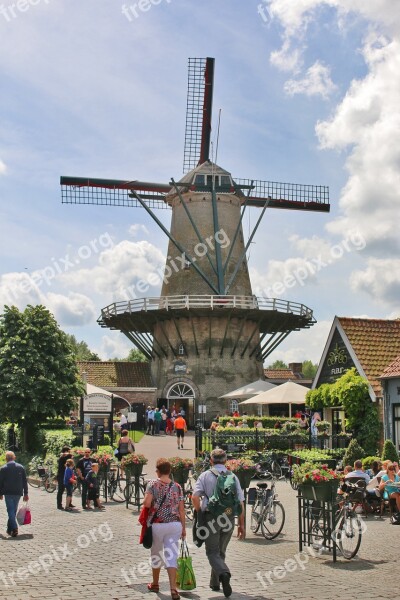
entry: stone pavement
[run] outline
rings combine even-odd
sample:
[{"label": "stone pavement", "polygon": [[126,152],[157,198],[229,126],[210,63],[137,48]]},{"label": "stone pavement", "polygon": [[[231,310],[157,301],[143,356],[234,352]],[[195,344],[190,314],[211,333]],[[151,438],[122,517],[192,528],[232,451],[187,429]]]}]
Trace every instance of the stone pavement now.
[{"label": "stone pavement", "polygon": [[[106,600],[146,599],[157,597],[161,600],[170,598],[166,574],[162,573],[160,595],[149,594],[145,585],[150,581],[148,559],[150,553],[137,543],[140,528],[137,522],[138,512],[119,504],[109,502],[104,513],[95,511],[74,513],[66,513],[56,510],[56,496],[41,490],[30,490],[33,525],[20,528],[21,536],[9,539],[5,534],[6,516],[4,501],[0,503],[0,537],[1,564],[0,569],[0,598],[6,600],[26,600],[38,598],[60,600],[83,600],[87,598]],[[233,600],[294,600],[298,598],[314,600],[352,599],[373,600],[398,597],[398,575],[396,564],[399,553],[400,528],[390,525],[387,518],[379,521],[369,516],[358,557],[348,562],[340,557],[335,565],[327,555],[312,558],[309,552],[299,555],[297,539],[297,507],[296,494],[286,482],[278,482],[279,496],[286,509],[286,521],[282,535],[274,541],[266,541],[262,536],[249,533],[246,541],[232,540],[229,546],[227,559],[232,571]],[[217,600],[224,595],[209,590],[209,569],[204,549],[193,548],[191,552],[198,584],[194,592],[182,592],[182,598],[197,600]],[[154,463],[155,457],[176,455],[175,438],[145,437],[137,446],[137,451],[146,451]],[[187,541],[191,542],[191,532],[189,528]],[[74,504],[81,506],[78,498]]]}]

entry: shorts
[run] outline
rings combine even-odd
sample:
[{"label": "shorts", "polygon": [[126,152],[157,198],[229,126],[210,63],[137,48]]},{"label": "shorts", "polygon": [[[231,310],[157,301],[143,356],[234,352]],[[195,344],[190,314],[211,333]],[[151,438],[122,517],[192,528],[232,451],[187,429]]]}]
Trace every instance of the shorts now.
[{"label": "shorts", "polygon": [[89,488],[88,493],[88,500],[93,500],[93,501],[99,498],[100,494],[99,495],[99,490]]},{"label": "shorts", "polygon": [[178,438],[184,438],[184,429],[176,429],[176,434]]},{"label": "shorts", "polygon": [[69,483],[67,483],[66,485],[65,483],[66,494],[68,497],[72,497],[73,493],[73,484]]}]

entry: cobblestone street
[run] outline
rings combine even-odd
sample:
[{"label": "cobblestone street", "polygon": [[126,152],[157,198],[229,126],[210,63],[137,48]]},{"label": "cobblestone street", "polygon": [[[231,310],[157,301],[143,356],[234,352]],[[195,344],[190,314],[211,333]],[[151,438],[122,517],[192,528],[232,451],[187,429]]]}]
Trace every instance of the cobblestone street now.
[{"label": "cobblestone street", "polygon": [[[8,538],[5,533],[6,515],[4,501],[0,505],[0,538],[1,554],[0,597],[5,600],[48,598],[63,600],[79,600],[87,598],[97,598],[101,600],[117,600],[151,598],[145,585],[150,581],[148,561],[149,552],[138,545],[139,527],[137,522],[138,510],[126,509],[124,504],[108,503],[106,511],[67,513],[56,510],[56,497],[41,490],[30,489],[33,525],[20,528],[20,535],[16,538]],[[398,555],[398,542],[400,529],[390,525],[387,517],[381,520],[369,516],[358,557],[348,562],[341,557],[335,565],[328,555],[313,558],[308,551],[298,556],[296,493],[283,481],[277,485],[280,498],[286,510],[286,521],[282,535],[274,541],[267,541],[260,535],[253,535],[248,528],[246,541],[232,540],[228,548],[228,563],[232,571],[233,600],[280,599],[293,600],[297,598],[328,600],[332,599],[350,600],[357,596],[369,600],[397,597],[397,580],[395,567]],[[209,569],[204,549],[193,548],[191,552],[197,579],[197,588],[192,592],[182,592],[182,598],[195,599],[216,599],[224,596],[209,589]],[[176,454],[175,439],[145,437],[137,446],[137,450],[153,456],[147,470],[150,475],[154,457],[161,455],[171,456]],[[166,573],[162,573],[160,599],[167,600],[170,596]],[[290,572],[275,568],[283,565],[287,559],[293,559]],[[184,452],[189,455],[194,441],[190,439]],[[192,541],[190,528],[187,541]],[[80,507],[79,497],[74,503]]]}]

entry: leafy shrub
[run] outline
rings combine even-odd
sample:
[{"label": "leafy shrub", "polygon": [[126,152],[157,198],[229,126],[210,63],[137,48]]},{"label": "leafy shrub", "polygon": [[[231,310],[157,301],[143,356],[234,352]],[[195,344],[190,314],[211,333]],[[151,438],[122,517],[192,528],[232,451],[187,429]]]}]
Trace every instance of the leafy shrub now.
[{"label": "leafy shrub", "polygon": [[354,465],[355,460],[362,460],[365,456],[365,452],[363,448],[359,445],[356,439],[352,439],[345,453],[343,461],[345,465]]},{"label": "leafy shrub", "polygon": [[398,462],[399,460],[399,456],[393,443],[391,440],[385,440],[382,453],[382,461],[385,460],[389,460],[392,462]]},{"label": "leafy shrub", "polygon": [[263,416],[265,417],[253,416],[255,415],[249,416],[245,415],[240,417],[233,417],[225,416],[219,418],[219,424],[225,427],[228,421],[233,420],[237,424],[245,419],[250,428],[254,427],[254,423],[261,421],[264,428],[274,428],[274,426],[277,422],[282,425],[289,421],[293,422],[297,422],[297,419],[283,417]]},{"label": "leafy shrub", "polygon": [[73,434],[71,430],[54,430],[52,431],[44,431],[44,441],[43,454],[52,454],[58,456],[61,452],[63,446],[67,445],[71,447],[73,440]]}]

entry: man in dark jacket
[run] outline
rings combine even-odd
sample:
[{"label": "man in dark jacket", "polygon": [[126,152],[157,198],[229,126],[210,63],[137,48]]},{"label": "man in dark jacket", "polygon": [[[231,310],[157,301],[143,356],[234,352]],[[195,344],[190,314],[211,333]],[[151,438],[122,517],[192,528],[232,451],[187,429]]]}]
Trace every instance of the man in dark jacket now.
[{"label": "man in dark jacket", "polygon": [[6,454],[6,464],[0,470],[0,500],[2,500],[4,495],[8,515],[7,534],[15,538],[18,534],[18,527],[16,517],[19,503],[22,495],[24,501],[29,501],[26,473],[24,467],[20,464],[15,462],[15,454],[9,450]]},{"label": "man in dark jacket", "polygon": [[84,452],[84,456],[78,462],[76,468],[77,474],[81,481],[82,505],[83,510],[91,510],[87,505],[87,484],[85,479],[87,475],[91,470],[93,461],[90,457],[91,453],[91,448],[86,448]]}]

